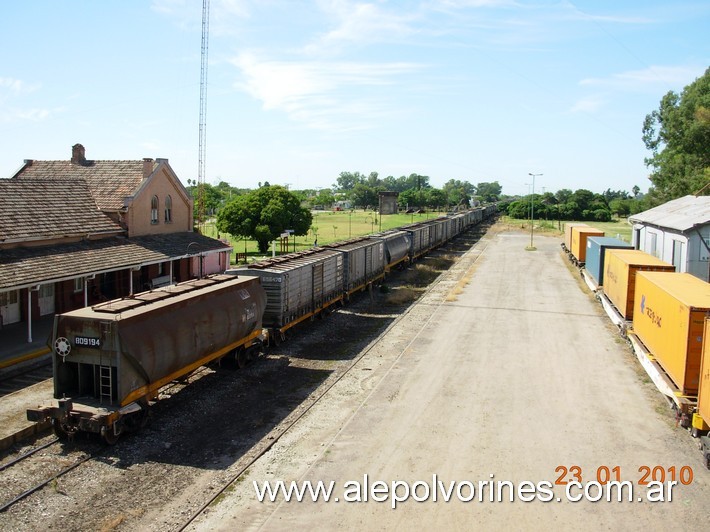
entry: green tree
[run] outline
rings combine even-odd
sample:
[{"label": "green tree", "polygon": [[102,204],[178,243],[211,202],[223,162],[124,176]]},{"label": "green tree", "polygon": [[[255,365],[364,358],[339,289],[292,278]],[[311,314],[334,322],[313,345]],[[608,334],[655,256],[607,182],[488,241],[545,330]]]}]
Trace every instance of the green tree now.
[{"label": "green tree", "polygon": [[195,181],[193,181],[193,185],[187,188],[188,191],[194,199],[193,212],[195,222],[198,223],[198,214],[199,206],[198,202],[199,194],[199,187],[202,187],[203,193],[204,210],[205,216],[210,216],[215,214],[223,202],[225,195],[222,189],[206,183],[200,185]]},{"label": "green tree", "polygon": [[609,209],[611,213],[616,215],[619,217],[624,217],[628,216],[631,212],[631,204],[633,200],[616,198],[609,201]]},{"label": "green tree", "polygon": [[360,174],[360,172],[341,172],[338,178],[335,186],[339,191],[346,192],[350,191],[354,188],[356,184],[365,182],[365,177]]},{"label": "green tree", "polygon": [[401,208],[418,209],[427,205],[427,192],[424,190],[418,190],[414,188],[409,188],[400,193],[398,197],[398,203]]},{"label": "green tree", "polygon": [[370,208],[378,206],[379,197],[377,188],[369,186],[363,183],[359,183],[355,185],[350,194],[353,204],[365,208],[370,207]]},{"label": "green tree", "polygon": [[442,189],[446,196],[448,205],[457,205],[462,204],[469,205],[471,196],[475,193],[475,187],[470,182],[452,179],[451,179],[445,183]]},{"label": "green tree", "polygon": [[263,186],[258,189],[232,199],[219,213],[217,219],[217,226],[220,231],[228,233],[237,238],[249,238],[257,240],[259,251],[263,253],[267,251],[269,243],[276,238],[287,229],[293,229],[296,235],[305,235],[311,226],[312,216],[309,210],[300,206],[300,201],[295,195],[283,187],[279,186]]},{"label": "green tree", "polygon": [[335,201],[335,197],[333,193],[330,189],[323,189],[318,192],[314,199],[314,203],[317,205],[321,205],[325,207],[331,207]]},{"label": "green tree", "polygon": [[429,208],[433,208],[444,207],[447,205],[447,197],[445,192],[441,189],[432,188],[425,190],[426,204]]},{"label": "green tree", "polygon": [[479,183],[476,187],[476,195],[480,197],[481,201],[485,202],[490,203],[498,201],[500,195],[502,191],[501,185],[496,181],[492,182],[483,182]]},{"label": "green tree", "polygon": [[[647,115],[643,124],[643,142],[652,155],[645,159],[645,163],[652,171],[650,178],[654,188],[654,195],[660,203],[696,192],[703,188],[710,180],[710,67],[703,75],[684,88],[681,94],[669,91],[661,100],[659,109]],[[710,190],[705,189],[705,194],[710,194]]]}]

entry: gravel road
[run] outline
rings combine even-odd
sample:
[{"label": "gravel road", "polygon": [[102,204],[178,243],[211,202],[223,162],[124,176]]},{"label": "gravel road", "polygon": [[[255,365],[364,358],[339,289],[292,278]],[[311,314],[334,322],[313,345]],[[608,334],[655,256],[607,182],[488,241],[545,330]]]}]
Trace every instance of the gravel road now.
[{"label": "gravel road", "polygon": [[[266,529],[471,529],[559,529],[637,529],[660,530],[702,528],[710,502],[710,473],[703,467],[700,453],[687,432],[675,427],[671,410],[641,371],[628,345],[619,338],[598,304],[560,254],[559,238],[536,236],[537,251],[525,251],[530,235],[498,229],[482,240],[379,341],[344,378],[227,492],[194,527],[201,530]],[[606,468],[633,484],[633,502],[568,502],[563,485],[555,485],[551,502],[523,502],[516,491],[514,501],[489,502],[487,490],[481,503],[478,499],[479,481],[540,482],[572,479],[578,471],[584,482],[596,479]],[[464,498],[470,495],[468,480],[476,489],[473,502],[462,502],[454,495],[451,502],[415,501],[402,502],[393,510],[391,497],[384,502],[344,502],[348,481],[364,481],[391,483],[395,480],[433,484],[433,474],[447,487],[453,481]],[[341,502],[258,502],[253,485],[268,480],[335,481],[334,495]],[[693,482],[673,487],[672,502],[637,501],[647,493],[641,484],[644,468],[663,467],[668,480],[684,466],[693,467]],[[426,488],[419,484],[418,494],[422,499]]]}]

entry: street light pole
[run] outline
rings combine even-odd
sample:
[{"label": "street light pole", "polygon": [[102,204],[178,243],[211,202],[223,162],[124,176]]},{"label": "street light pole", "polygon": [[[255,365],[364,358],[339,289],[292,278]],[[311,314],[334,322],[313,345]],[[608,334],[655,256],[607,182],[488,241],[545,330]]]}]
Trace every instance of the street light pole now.
[{"label": "street light pole", "polygon": [[530,173],[528,174],[533,177],[532,183],[531,206],[531,238],[529,250],[534,250],[533,240],[534,224],[534,194],[535,178],[544,175],[541,173],[538,174]]}]

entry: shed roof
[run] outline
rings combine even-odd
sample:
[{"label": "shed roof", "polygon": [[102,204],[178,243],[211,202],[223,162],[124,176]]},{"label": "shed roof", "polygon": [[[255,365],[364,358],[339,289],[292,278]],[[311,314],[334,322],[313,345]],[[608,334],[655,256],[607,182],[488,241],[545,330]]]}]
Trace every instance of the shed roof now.
[{"label": "shed roof", "polygon": [[710,224],[710,196],[699,196],[687,195],[640,213],[630,216],[629,221],[633,223],[639,223],[677,230],[683,232],[687,231],[695,227]]}]

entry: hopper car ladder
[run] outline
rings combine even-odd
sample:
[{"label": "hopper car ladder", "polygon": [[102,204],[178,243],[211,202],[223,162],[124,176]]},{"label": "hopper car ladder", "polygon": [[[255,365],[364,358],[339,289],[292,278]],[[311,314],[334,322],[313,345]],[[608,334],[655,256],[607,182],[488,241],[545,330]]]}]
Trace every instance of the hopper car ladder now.
[{"label": "hopper car ladder", "polygon": [[99,380],[100,402],[103,404],[105,398],[110,405],[112,399],[112,366],[99,365]]}]

